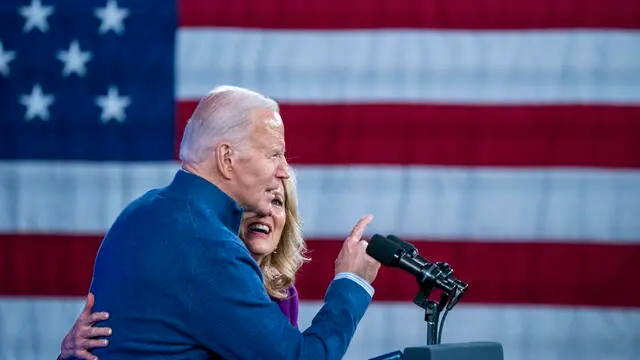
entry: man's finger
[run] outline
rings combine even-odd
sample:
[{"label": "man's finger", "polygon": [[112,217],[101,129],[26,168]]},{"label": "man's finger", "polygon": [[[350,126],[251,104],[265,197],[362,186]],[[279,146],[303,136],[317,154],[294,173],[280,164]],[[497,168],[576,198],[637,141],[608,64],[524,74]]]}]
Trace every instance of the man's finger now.
[{"label": "man's finger", "polygon": [[368,242],[365,240],[359,240],[357,246],[358,244],[361,249],[361,250],[365,256],[369,256],[366,253],[367,248],[368,246]]},{"label": "man's finger", "polygon": [[108,336],[112,335],[112,329],[107,327],[87,327],[78,331],[78,335],[77,336],[83,339],[89,339],[101,336]]},{"label": "man's finger", "polygon": [[76,350],[74,354],[75,357],[77,358],[89,360],[98,360],[98,357],[92,354],[85,350]]},{"label": "man's finger", "polygon": [[109,317],[109,313],[107,312],[95,312],[97,313],[92,313],[90,317],[89,318],[89,322],[92,324],[99,321],[107,320]]},{"label": "man's finger", "polygon": [[352,230],[348,238],[349,238],[356,241],[360,240],[362,236],[367,225],[372,221],[373,217],[372,215],[366,215],[358,221]]},{"label": "man's finger", "polygon": [[91,314],[81,316],[78,320],[78,324],[85,326],[93,326],[96,322],[106,320],[110,317],[108,312],[97,312],[95,313],[89,313]]},{"label": "man's finger", "polygon": [[92,327],[88,332],[89,337],[93,337],[91,338],[103,336],[108,336],[112,335],[112,329],[108,327]]},{"label": "man's finger", "polygon": [[101,340],[95,339],[91,339],[93,340],[87,340],[84,345],[86,349],[92,349],[98,347],[106,347],[108,344],[108,340],[104,339],[99,339]]},{"label": "man's finger", "polygon": [[84,309],[83,309],[82,313],[85,315],[89,315],[91,312],[94,305],[95,299],[94,294],[90,293],[87,296]]}]

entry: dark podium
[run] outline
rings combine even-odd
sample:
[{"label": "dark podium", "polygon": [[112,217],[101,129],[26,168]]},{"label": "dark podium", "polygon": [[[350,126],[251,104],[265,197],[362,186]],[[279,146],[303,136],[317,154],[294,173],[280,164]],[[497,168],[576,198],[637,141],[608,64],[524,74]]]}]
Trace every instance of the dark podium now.
[{"label": "dark podium", "polygon": [[[392,235],[386,237],[376,234],[371,240],[367,248],[367,253],[383,265],[391,267],[399,267],[415,276],[419,285],[419,290],[412,302],[424,310],[424,318],[427,328],[426,346],[406,347],[403,352],[399,350],[369,359],[370,360],[504,360],[502,344],[496,342],[480,341],[441,344],[441,338],[444,321],[448,313],[457,303],[469,286],[456,278],[450,265],[443,262],[432,263],[419,255],[417,249],[411,244]],[[439,301],[428,299],[434,290],[442,291]]]},{"label": "dark podium", "polygon": [[466,342],[462,343],[456,343],[429,345],[420,347],[408,347],[404,349],[404,352],[396,351],[370,359],[371,360],[503,360],[503,350],[500,343],[492,342]]}]

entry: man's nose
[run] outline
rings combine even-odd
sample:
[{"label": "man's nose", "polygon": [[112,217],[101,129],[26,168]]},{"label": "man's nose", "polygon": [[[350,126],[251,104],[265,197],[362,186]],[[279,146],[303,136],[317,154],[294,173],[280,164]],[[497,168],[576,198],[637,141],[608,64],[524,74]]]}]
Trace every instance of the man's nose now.
[{"label": "man's nose", "polygon": [[276,174],[276,177],[282,179],[286,179],[290,177],[290,172],[289,165],[286,159],[286,158],[283,157],[278,166]]}]

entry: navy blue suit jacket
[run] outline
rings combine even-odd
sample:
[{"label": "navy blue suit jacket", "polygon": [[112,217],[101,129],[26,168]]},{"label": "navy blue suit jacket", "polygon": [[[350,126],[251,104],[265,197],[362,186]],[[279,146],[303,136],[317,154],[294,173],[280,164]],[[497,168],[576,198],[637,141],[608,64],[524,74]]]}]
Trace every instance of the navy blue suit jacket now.
[{"label": "navy blue suit jacket", "polygon": [[291,324],[264,290],[261,270],[237,235],[243,211],[232,199],[206,180],[184,171],[179,171],[167,187],[150,191],[134,201],[120,214],[106,235],[97,254],[90,291],[96,295],[95,311],[110,311],[110,319],[98,325],[114,328],[107,347],[92,351],[102,360],[115,359],[206,359],[213,358],[236,359],[339,359],[343,356],[360,320],[371,300],[369,293],[360,285],[349,279],[334,279],[325,293],[325,303],[307,330],[302,333]]}]

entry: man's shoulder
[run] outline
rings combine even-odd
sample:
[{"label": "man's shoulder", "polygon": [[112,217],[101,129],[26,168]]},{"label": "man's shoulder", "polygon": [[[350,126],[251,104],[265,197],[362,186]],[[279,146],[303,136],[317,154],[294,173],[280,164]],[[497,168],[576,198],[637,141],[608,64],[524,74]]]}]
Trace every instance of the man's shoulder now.
[{"label": "man's shoulder", "polygon": [[210,212],[211,204],[205,204],[189,199],[174,196],[174,194],[165,188],[161,188],[148,191],[138,199],[138,204],[133,206],[139,206],[141,210],[146,213],[151,213],[163,218],[165,226],[170,226],[175,225],[182,229],[187,226],[193,231],[193,235],[203,242],[221,242],[232,248],[237,249],[237,245],[243,245],[237,234],[223,224],[218,216]]},{"label": "man's shoulder", "polygon": [[[114,236],[121,240],[127,240],[132,236],[136,238],[138,242],[147,241],[156,242],[160,239],[173,239],[169,242],[179,242],[182,246],[200,253],[204,257],[212,257],[227,256],[232,253],[241,253],[248,252],[237,235],[221,222],[217,216],[208,212],[208,207],[190,199],[177,195],[168,188],[156,188],[148,191],[129,203],[116,219],[109,232],[110,238]],[[144,238],[138,235],[145,234]]]},{"label": "man's shoulder", "polygon": [[124,208],[122,213],[125,215],[133,214],[141,212],[152,213],[160,209],[164,212],[169,211],[176,212],[183,212],[187,210],[186,201],[179,199],[177,199],[166,196],[166,190],[162,188],[157,188],[155,189],[151,189],[134,199]]},{"label": "man's shoulder", "polygon": [[161,228],[165,232],[174,227],[176,231],[182,231],[193,228],[192,224],[189,220],[189,207],[187,202],[181,199],[173,198],[166,196],[163,188],[157,188],[148,191],[134,199],[124,207],[111,226],[109,233],[116,234],[121,237],[123,232],[134,236],[139,231],[144,231],[144,233],[154,233]]},{"label": "man's shoulder", "polygon": [[239,251],[243,253],[248,251],[239,236],[217,221],[210,221],[205,225],[201,223],[196,224],[194,228],[200,241],[205,245],[210,244],[215,244],[215,249],[214,253],[222,254],[228,251],[233,252]]}]

